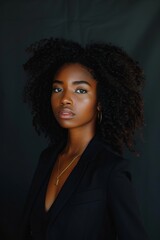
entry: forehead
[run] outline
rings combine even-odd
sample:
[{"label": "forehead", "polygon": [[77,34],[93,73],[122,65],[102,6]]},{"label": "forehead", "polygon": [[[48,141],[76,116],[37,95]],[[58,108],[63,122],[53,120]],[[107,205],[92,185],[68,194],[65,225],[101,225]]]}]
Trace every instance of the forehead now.
[{"label": "forehead", "polygon": [[56,77],[62,77],[67,75],[74,78],[79,78],[79,77],[81,78],[92,79],[96,80],[93,77],[92,73],[91,75],[91,70],[90,70],[86,67],[78,63],[69,63],[71,64],[66,64],[59,68],[55,76]]}]

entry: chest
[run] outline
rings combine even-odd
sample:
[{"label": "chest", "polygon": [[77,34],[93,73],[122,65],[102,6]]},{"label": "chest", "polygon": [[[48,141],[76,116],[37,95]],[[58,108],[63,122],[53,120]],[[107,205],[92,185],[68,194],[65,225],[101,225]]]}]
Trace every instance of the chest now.
[{"label": "chest", "polygon": [[57,160],[51,172],[47,186],[46,190],[45,199],[45,208],[46,212],[49,211],[49,210],[56,199],[66,181],[69,176],[77,164],[77,163],[79,159],[77,158],[74,162],[64,163],[60,165],[60,159],[57,159]]}]

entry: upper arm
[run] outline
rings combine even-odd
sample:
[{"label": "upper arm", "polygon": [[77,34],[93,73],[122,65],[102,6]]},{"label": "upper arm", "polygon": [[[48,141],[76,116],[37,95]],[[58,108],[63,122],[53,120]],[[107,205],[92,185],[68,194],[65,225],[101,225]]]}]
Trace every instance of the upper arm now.
[{"label": "upper arm", "polygon": [[130,172],[128,169],[128,165],[127,161],[123,161],[121,162],[115,166],[111,173],[110,177],[109,186],[109,209],[118,235],[118,239],[121,240],[144,240],[148,239],[143,226],[140,213],[135,194],[135,191],[132,185]]}]

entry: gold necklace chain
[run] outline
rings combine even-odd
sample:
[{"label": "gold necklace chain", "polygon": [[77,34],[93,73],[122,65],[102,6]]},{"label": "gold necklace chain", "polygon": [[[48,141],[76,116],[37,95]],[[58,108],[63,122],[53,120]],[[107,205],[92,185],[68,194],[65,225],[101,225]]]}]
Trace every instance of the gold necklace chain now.
[{"label": "gold necklace chain", "polygon": [[[76,159],[82,154],[78,154],[78,155],[74,157],[70,163],[64,168],[60,174],[57,175],[59,176],[56,177],[56,181],[55,185],[58,186],[59,180],[59,179],[62,175],[72,164],[75,160]],[[60,161],[58,158],[58,173],[59,173],[59,167]]]}]

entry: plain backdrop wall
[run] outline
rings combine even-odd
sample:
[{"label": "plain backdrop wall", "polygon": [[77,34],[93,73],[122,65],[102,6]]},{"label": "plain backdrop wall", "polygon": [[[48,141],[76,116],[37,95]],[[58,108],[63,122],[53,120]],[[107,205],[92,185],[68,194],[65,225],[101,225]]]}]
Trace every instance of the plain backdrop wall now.
[{"label": "plain backdrop wall", "polygon": [[0,115],[1,136],[0,183],[0,239],[16,239],[15,229],[18,227],[25,200],[40,153],[47,145],[47,141],[42,137],[37,136],[32,126],[32,120],[29,109],[22,101],[22,93],[26,78],[22,65],[26,60],[28,56],[25,52],[25,48],[32,43],[43,38],[54,37],[62,37],[74,40],[84,44],[91,40],[102,40],[107,42],[111,42],[123,48],[135,59],[139,61],[145,72],[146,78],[146,84],[144,92],[146,126],[144,130],[144,142],[138,142],[137,147],[142,155],[138,158],[126,152],[126,156],[131,162],[133,180],[142,214],[146,228],[151,239],[160,240],[160,229],[159,227],[160,211],[160,109],[159,105],[160,101],[160,8],[160,0],[63,0],[0,0]]}]

